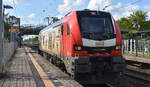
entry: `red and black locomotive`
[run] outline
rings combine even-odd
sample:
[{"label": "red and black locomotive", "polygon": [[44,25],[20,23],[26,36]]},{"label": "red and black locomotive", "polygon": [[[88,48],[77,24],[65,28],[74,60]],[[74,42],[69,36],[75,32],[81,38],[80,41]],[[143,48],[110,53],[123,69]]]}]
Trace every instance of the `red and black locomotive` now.
[{"label": "red and black locomotive", "polygon": [[59,65],[64,66],[67,72],[78,81],[82,83],[106,83],[115,79],[117,79],[120,74],[124,71],[125,65],[124,58],[123,60],[122,53],[122,43],[120,31],[118,26],[113,18],[110,13],[106,12],[98,11],[86,11],[82,10],[84,11],[73,11],[66,15],[64,18],[57,22],[47,27],[40,32],[39,37],[39,52],[46,57],[53,63]]}]

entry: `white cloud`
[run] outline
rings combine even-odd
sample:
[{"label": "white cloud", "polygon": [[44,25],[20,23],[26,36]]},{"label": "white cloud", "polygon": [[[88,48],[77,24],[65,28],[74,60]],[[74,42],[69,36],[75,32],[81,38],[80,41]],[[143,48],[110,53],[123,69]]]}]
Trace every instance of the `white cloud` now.
[{"label": "white cloud", "polygon": [[64,4],[58,6],[58,11],[62,14],[66,12],[72,8],[72,7],[81,5],[83,2],[83,0],[64,0]]},{"label": "white cloud", "polygon": [[[136,11],[141,8],[138,5],[128,5],[128,6],[123,6],[123,5],[118,6],[119,7],[114,9],[116,11],[110,10],[110,12],[112,12],[112,14],[118,14],[118,17],[114,19],[118,19],[122,17],[127,17],[127,16],[130,16],[130,14],[132,14],[134,11]],[[121,7],[120,7],[121,6]]]},{"label": "white cloud", "polygon": [[141,8],[137,5],[130,5],[126,7],[126,10],[130,10],[134,11],[139,9]]},{"label": "white cloud", "polygon": [[144,9],[149,10],[150,9],[150,5],[146,6],[144,6]]},{"label": "white cloud", "polygon": [[114,2],[114,0],[90,0],[87,8],[93,10],[103,10],[103,8],[107,7],[106,6],[108,7],[104,10],[110,12],[111,14],[112,12],[112,14],[116,20],[122,17],[124,17],[128,16],[135,11],[141,8],[137,5],[123,5],[122,3],[118,2]]},{"label": "white cloud", "polygon": [[148,13],[148,20],[150,20],[150,10]]},{"label": "white cloud", "polygon": [[77,6],[82,4],[83,2],[83,0],[76,0],[74,4],[75,5]]},{"label": "white cloud", "polygon": [[56,16],[58,17],[58,19],[64,18],[62,17],[64,16],[60,14]]},{"label": "white cloud", "polygon": [[34,19],[36,16],[36,14],[34,13],[32,13],[27,16],[29,19]]},{"label": "white cloud", "polygon": [[90,0],[90,1],[87,8],[93,10],[99,10],[97,9],[101,10],[106,6],[110,5],[111,4],[111,0]]}]

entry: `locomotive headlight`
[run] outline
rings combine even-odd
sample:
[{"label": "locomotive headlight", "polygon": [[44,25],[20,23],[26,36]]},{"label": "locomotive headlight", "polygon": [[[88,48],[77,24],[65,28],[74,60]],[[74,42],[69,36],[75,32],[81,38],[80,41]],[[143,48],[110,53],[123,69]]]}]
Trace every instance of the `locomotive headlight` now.
[{"label": "locomotive headlight", "polygon": [[78,51],[82,50],[82,47],[80,46],[74,46],[74,48],[77,52]]},{"label": "locomotive headlight", "polygon": [[121,46],[116,46],[116,50],[121,50]]}]

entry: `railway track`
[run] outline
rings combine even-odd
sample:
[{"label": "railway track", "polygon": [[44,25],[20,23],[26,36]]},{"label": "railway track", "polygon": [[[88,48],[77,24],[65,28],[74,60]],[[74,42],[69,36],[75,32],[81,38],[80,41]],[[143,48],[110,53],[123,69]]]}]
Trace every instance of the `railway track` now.
[{"label": "railway track", "polygon": [[143,73],[138,72],[136,71],[130,70],[126,70],[126,71],[125,75],[131,78],[133,78],[137,80],[144,81],[142,82],[150,83],[150,75]]},{"label": "railway track", "polygon": [[[135,62],[130,61],[126,61],[127,65],[127,68],[125,74],[126,78],[128,78],[128,80],[132,80],[132,82],[134,85],[134,87],[150,87],[150,64],[146,63],[137,62],[133,61]],[[132,85],[131,87],[133,87]]]},{"label": "railway track", "polygon": [[41,57],[41,56],[36,53],[37,52],[30,49],[27,48],[26,50],[27,50],[26,52],[30,59],[32,61],[40,76],[40,77],[42,80],[45,86],[46,87],[84,87],[75,81],[71,79],[65,74],[56,67],[47,61],[46,59],[42,58]]},{"label": "railway track", "polygon": [[[123,82],[122,82],[124,86],[122,87],[150,87],[150,67],[149,69],[150,64],[146,64],[137,62],[127,61],[127,68],[125,74],[125,80],[127,80],[129,81]],[[106,85],[85,85],[82,87],[121,87],[119,86],[115,86],[108,84],[104,84]],[[129,80],[132,80],[132,82],[130,81]],[[142,86],[137,85],[139,84]],[[128,84],[128,86],[125,85]],[[144,85],[141,85],[142,84]]]},{"label": "railway track", "polygon": [[[96,85],[82,85],[83,87],[115,87],[109,84],[96,84]],[[41,59],[40,56],[38,56],[38,54],[36,54],[36,50],[32,48],[33,50],[30,50],[30,53],[32,53],[32,55],[35,59],[37,59],[37,62],[39,60],[40,61]],[[58,79],[60,79],[61,82],[63,83],[63,82],[65,83],[64,80],[71,80],[71,78],[68,77],[67,78],[59,78],[59,76],[58,76]],[[49,67],[43,66],[44,64],[41,63],[41,66],[44,69],[44,68],[48,68]],[[45,72],[50,72],[45,70]],[[48,63],[49,61],[47,61]],[[53,65],[54,67],[55,65]],[[63,80],[63,79],[65,79]],[[45,59],[44,59],[45,60]],[[40,62],[39,62],[40,63]],[[46,63],[46,62],[45,62]],[[50,63],[51,64],[51,63]],[[46,65],[47,65],[47,64]],[[57,67],[57,66],[56,67]]]},{"label": "railway track", "polygon": [[148,76],[147,75],[141,74],[141,73],[130,70],[128,70],[125,74],[125,76],[124,87],[150,87],[150,79],[146,77]]}]

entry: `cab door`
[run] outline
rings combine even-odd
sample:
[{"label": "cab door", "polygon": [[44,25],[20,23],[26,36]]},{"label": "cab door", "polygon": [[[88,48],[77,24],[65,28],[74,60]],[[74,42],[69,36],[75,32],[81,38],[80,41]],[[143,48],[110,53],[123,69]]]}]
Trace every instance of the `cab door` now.
[{"label": "cab door", "polygon": [[65,43],[64,45],[65,41],[65,33],[64,35],[65,31],[65,25],[64,22],[61,26],[61,42],[60,40],[61,48],[61,56],[65,56],[65,51],[64,53],[65,49]]},{"label": "cab door", "polygon": [[69,25],[66,23],[65,22],[62,26],[62,42],[61,40],[62,44],[61,42],[62,48],[61,47],[62,50],[61,51],[62,55],[66,57],[71,56],[72,46],[71,45],[71,41],[70,32]]}]

